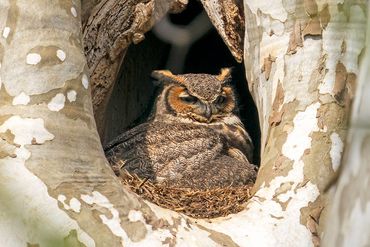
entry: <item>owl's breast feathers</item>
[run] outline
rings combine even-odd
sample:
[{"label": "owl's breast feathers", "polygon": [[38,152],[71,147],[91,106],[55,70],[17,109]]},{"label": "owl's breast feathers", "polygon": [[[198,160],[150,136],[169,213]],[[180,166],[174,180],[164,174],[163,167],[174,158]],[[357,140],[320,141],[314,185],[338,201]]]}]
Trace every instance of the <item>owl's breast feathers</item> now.
[{"label": "owl's breast feathers", "polygon": [[142,124],[130,130],[119,136],[105,148],[106,155],[111,164],[120,160],[124,169],[143,178],[148,178],[154,181],[159,181],[164,180],[172,184],[191,187],[202,188],[208,188],[218,186],[239,185],[253,182],[256,175],[255,167],[242,157],[244,153],[249,158],[248,151],[242,150],[247,147],[251,148],[250,140],[242,140],[246,133],[244,129],[234,125],[224,124],[220,126],[208,126],[183,123],[174,123],[170,124],[158,121],[151,122]]}]

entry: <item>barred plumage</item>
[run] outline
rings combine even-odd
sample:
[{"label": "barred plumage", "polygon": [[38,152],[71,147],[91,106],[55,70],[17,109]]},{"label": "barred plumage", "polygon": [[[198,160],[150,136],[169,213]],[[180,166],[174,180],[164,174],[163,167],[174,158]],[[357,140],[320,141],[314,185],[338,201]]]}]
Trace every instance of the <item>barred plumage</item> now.
[{"label": "barred plumage", "polygon": [[195,188],[208,188],[243,185],[254,182],[256,175],[256,167],[248,162],[252,159],[253,146],[250,138],[237,115],[237,107],[233,90],[228,84],[230,73],[229,69],[225,69],[217,76],[202,74],[194,74],[174,75],[168,71],[155,71],[152,75],[163,83],[163,88],[158,98],[150,120],[146,123],[141,124],[119,136],[106,147],[106,156],[112,164],[122,160],[122,168],[143,178],[147,178],[155,182],[164,182],[170,185]]}]

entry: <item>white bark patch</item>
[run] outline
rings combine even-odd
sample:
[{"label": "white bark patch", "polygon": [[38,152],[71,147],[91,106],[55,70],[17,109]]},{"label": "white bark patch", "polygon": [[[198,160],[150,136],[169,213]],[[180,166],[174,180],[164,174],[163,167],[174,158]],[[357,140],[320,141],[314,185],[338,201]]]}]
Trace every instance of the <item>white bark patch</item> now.
[{"label": "white bark patch", "polygon": [[69,205],[65,203],[66,197],[67,196],[60,194],[62,195],[58,195],[57,200],[63,204],[64,208],[68,210],[70,209]]},{"label": "white bark patch", "polygon": [[69,102],[73,102],[76,101],[77,92],[74,90],[70,90],[67,94],[67,98]]},{"label": "white bark patch", "polygon": [[[62,210],[58,206],[57,200],[53,198],[49,195],[47,186],[25,166],[25,161],[31,157],[30,151],[26,149],[25,145],[28,145],[35,141],[40,144],[53,139],[54,135],[47,131],[45,128],[43,119],[22,118],[18,116],[12,116],[3,123],[0,127],[0,132],[4,133],[9,129],[14,136],[14,143],[20,145],[15,152],[17,156],[13,158],[8,157],[0,160],[0,195],[1,199],[0,208],[0,229],[1,235],[0,242],[0,246],[27,246],[27,243],[36,243],[42,246],[50,246],[50,240],[44,236],[52,236],[57,240],[62,242],[64,238],[68,236],[71,230],[76,230],[79,240],[87,246],[95,246],[94,240],[81,230],[76,221],[72,219]],[[27,203],[23,202],[27,199]]]},{"label": "white bark patch", "polygon": [[48,106],[49,110],[54,111],[59,111],[64,108],[65,102],[65,97],[62,93],[58,93],[55,97],[53,97],[51,101],[48,104]]},{"label": "white bark patch", "polygon": [[86,74],[83,74],[82,79],[82,84],[86,90],[87,89],[88,89],[89,82],[88,78]]},{"label": "white bark patch", "polygon": [[331,146],[330,155],[332,163],[332,167],[334,171],[337,171],[340,165],[341,158],[344,146],[342,141],[338,134],[334,132],[335,133],[332,133],[330,137],[332,145]]},{"label": "white bark patch", "polygon": [[54,136],[44,128],[44,120],[40,118],[35,119],[29,118],[22,118],[19,116],[13,116],[5,121],[0,127],[0,132],[3,133],[9,129],[14,136],[14,143],[21,145],[32,144],[32,138],[35,138],[36,142],[40,144],[48,140],[53,140]]},{"label": "white bark patch", "polygon": [[[106,224],[113,234],[121,238],[121,242],[122,246],[139,247],[143,246],[160,247],[164,246],[162,242],[166,240],[166,238],[175,238],[168,229],[162,229],[160,228],[153,230],[152,226],[147,224],[141,212],[136,210],[131,210],[128,215],[128,219],[132,222],[142,222],[147,230],[147,234],[144,239],[138,242],[132,242],[122,227],[118,210],[114,208],[114,205],[110,203],[106,197],[97,191],[93,191],[91,196],[89,195],[81,195],[81,199],[88,204],[95,207],[99,206],[108,209],[112,217],[108,219],[106,215],[100,214],[99,216],[104,224]],[[219,246],[209,238],[209,233],[198,228],[194,227],[189,229],[184,218],[181,218],[181,224],[178,228],[176,238],[177,246],[192,246],[196,247],[211,246]],[[157,206],[153,206],[157,209],[154,214],[163,213],[167,219],[171,214],[175,218],[182,217],[172,211],[161,208]],[[199,239],[203,239],[200,243]],[[169,214],[164,213],[169,211]],[[169,224],[173,224],[173,222]]]},{"label": "white bark patch", "polygon": [[294,125],[293,131],[288,135],[287,140],[284,144],[282,148],[282,154],[292,160],[297,161],[300,159],[306,149],[310,148],[312,139],[309,135],[314,131],[320,131],[317,124],[317,120],[316,116],[318,108],[321,106],[319,102],[309,105],[304,112],[299,112],[295,117],[293,121]]},{"label": "white bark patch", "polygon": [[5,27],[3,31],[3,36],[6,40],[9,35],[11,30],[10,27]]},{"label": "white bark patch", "polygon": [[71,14],[75,17],[77,17],[78,16],[77,11],[75,7],[71,7],[70,12],[71,10]]},{"label": "white bark patch", "polygon": [[135,210],[130,210],[128,216],[129,221],[134,222],[140,221],[142,218],[143,217],[142,212]]},{"label": "white bark patch", "polygon": [[107,209],[109,210],[112,216],[109,220],[106,215],[102,214],[98,215],[102,221],[103,224],[107,225],[107,226],[111,231],[114,235],[119,237],[122,239],[122,243],[127,242],[131,242],[123,228],[122,228],[118,210],[114,208],[114,205],[110,203],[108,199],[103,195],[97,191],[93,191],[91,196],[87,195],[81,195],[81,199],[86,203],[90,205],[94,205],[94,204]]},{"label": "white bark patch", "polygon": [[13,100],[12,104],[15,105],[27,105],[30,101],[30,97],[23,92],[21,93],[17,96],[13,98]]},{"label": "white bark patch", "polygon": [[58,49],[56,53],[57,56],[62,62],[65,61],[66,57],[66,53],[62,50]]},{"label": "white bark patch", "polygon": [[[256,15],[258,10],[262,11],[262,13],[266,14],[271,16],[271,18],[278,20],[281,22],[285,22],[287,18],[287,14],[288,14],[283,5],[282,0],[277,0],[275,1],[248,1],[247,4],[253,13]],[[259,25],[259,23],[256,24]]]},{"label": "white bark patch", "polygon": [[81,209],[81,204],[79,200],[75,198],[72,198],[70,201],[70,208],[77,213],[79,213]]},{"label": "white bark patch", "polygon": [[254,197],[248,202],[247,209],[231,217],[216,219],[210,223],[206,221],[199,221],[199,223],[209,228],[226,234],[230,236],[234,242],[240,246],[282,246],[286,247],[300,246],[313,246],[312,241],[312,234],[300,221],[301,209],[307,207],[310,202],[314,202],[319,195],[319,191],[316,185],[310,182],[304,183],[304,163],[301,159],[306,149],[311,147],[311,141],[310,134],[314,131],[318,131],[316,115],[320,104],[316,103],[307,107],[304,112],[299,112],[294,119],[293,131],[289,134],[283,149],[283,154],[294,161],[292,169],[286,176],[279,176],[274,178],[269,185],[263,184],[256,193]]},{"label": "white bark patch", "polygon": [[[330,3],[329,8],[331,19],[322,35],[323,45],[323,52],[327,54],[326,64],[327,72],[322,82],[319,86],[319,92],[322,94],[332,94],[335,80],[335,76],[336,66],[339,61],[343,63],[348,73],[351,72],[358,74],[358,57],[364,47],[366,34],[365,30],[366,16],[362,8],[358,5],[354,5],[350,7],[349,16],[349,20],[347,20],[347,15],[342,12],[339,13],[336,5],[331,5]],[[342,54],[342,47],[341,49],[342,42],[346,42],[346,50],[344,54]],[[363,23],[363,25],[359,24]]]},{"label": "white bark patch", "polygon": [[66,199],[65,195],[62,195],[62,194],[58,196],[58,201],[62,203],[64,208],[67,210],[72,210],[77,213],[79,213],[81,209],[81,204],[79,200],[75,198],[72,198],[68,205],[65,201]]},{"label": "white bark patch", "polygon": [[160,207],[150,202],[145,202],[151,209],[153,211],[157,218],[162,219],[166,221],[171,225],[175,224],[174,219],[181,219],[181,225],[175,230],[177,233],[176,238],[177,246],[193,246],[197,247],[197,246],[201,247],[206,246],[220,246],[212,241],[209,237],[209,232],[202,230],[192,224],[189,229],[186,223],[186,216],[180,215],[171,210]]},{"label": "white bark patch", "polygon": [[271,36],[270,34],[272,33],[277,36],[282,36],[284,33],[284,28],[285,28],[283,23],[275,19],[273,19],[268,15],[261,14],[261,15],[257,17],[258,19],[258,24],[259,22],[262,28],[263,26],[263,32],[270,36]]},{"label": "white bark patch", "polygon": [[303,47],[298,47],[296,53],[292,56],[287,56],[282,58],[284,65],[282,68],[282,72],[284,77],[279,80],[284,83],[284,104],[297,100],[300,102],[300,105],[307,105],[311,103],[316,98],[306,93],[310,91],[310,80],[312,80],[312,71],[317,70],[318,66],[318,62],[322,56],[322,41],[313,39],[305,39]]},{"label": "white bark patch", "polygon": [[178,228],[178,230],[176,236],[176,246],[184,246],[205,247],[203,246],[212,247],[219,247],[222,245],[219,243],[217,243],[213,241],[210,237],[210,233],[192,225],[190,229],[187,226],[185,219],[181,218],[181,224]]},{"label": "white bark patch", "polygon": [[26,59],[26,63],[32,65],[34,65],[38,64],[41,60],[42,59],[40,54],[36,53],[29,53],[28,55],[27,53]]},{"label": "white bark patch", "polygon": [[18,159],[25,161],[30,158],[31,154],[28,150],[29,149],[24,148],[24,146],[20,146],[22,147],[16,148],[15,153]]},{"label": "white bark patch", "polygon": [[[193,225],[192,224],[189,228],[186,222],[186,216],[180,215],[171,210],[166,209],[149,202],[145,202],[151,209],[153,211],[157,218],[165,220],[171,225],[175,224],[174,219],[180,220],[180,225],[173,230],[177,233],[176,236],[176,246],[181,246],[185,247],[188,246],[201,247],[208,246],[206,247],[221,246],[209,238],[210,233],[199,228]],[[170,231],[166,229],[157,229],[155,232],[150,225],[146,225],[148,233],[145,240],[139,242],[139,246],[163,246],[162,242],[167,238],[174,238]],[[145,223],[144,219],[140,220]]]},{"label": "white bark patch", "polygon": [[158,218],[166,220],[170,225],[173,225],[174,223],[173,219],[178,218],[179,216],[178,214],[171,210],[160,207],[157,205],[148,201],[145,203],[149,206],[156,216]]}]

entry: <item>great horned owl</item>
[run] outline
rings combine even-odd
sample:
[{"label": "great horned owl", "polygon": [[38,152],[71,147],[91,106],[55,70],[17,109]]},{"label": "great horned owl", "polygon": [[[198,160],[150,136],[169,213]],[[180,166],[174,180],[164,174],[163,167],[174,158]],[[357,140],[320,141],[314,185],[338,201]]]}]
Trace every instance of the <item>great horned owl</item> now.
[{"label": "great horned owl", "polygon": [[199,189],[242,185],[254,182],[256,175],[256,167],[249,162],[252,158],[253,145],[250,138],[237,114],[237,106],[233,89],[230,85],[231,75],[230,69],[222,69],[220,75],[192,74],[175,75],[168,71],[161,70],[152,72],[152,76],[161,83],[162,89],[157,99],[149,121],[139,125],[119,136],[106,147],[106,155],[111,164],[121,160],[124,168],[129,172],[137,174],[140,178],[147,178],[154,182],[166,182],[166,184]]}]

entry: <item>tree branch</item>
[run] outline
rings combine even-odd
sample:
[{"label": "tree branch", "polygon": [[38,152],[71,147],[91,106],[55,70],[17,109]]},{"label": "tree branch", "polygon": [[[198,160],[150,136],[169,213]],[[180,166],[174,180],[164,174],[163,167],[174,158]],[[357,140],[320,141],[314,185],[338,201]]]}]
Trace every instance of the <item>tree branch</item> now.
[{"label": "tree branch", "polygon": [[104,0],[95,6],[83,30],[84,49],[88,64],[92,85],[92,92],[94,112],[100,136],[103,137],[105,110],[127,48],[132,43],[136,44],[140,42],[144,39],[144,34],[161,18],[169,11],[178,11],[185,6],[187,2],[182,0],[138,1],[128,0],[124,1],[108,0]]}]

